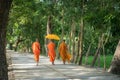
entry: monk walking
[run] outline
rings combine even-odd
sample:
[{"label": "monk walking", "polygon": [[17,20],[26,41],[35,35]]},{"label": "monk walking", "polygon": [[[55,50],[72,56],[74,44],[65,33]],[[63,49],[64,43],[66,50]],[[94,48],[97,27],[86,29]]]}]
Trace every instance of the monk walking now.
[{"label": "monk walking", "polygon": [[48,46],[48,55],[50,59],[50,63],[51,61],[53,66],[54,64],[54,63],[56,55],[55,49],[55,45],[52,40],[48,43],[47,48]]},{"label": "monk walking", "polygon": [[68,52],[67,45],[66,46],[65,40],[63,40],[60,45],[59,48],[59,50],[60,56],[63,62],[64,65],[66,61],[67,60],[69,64],[71,56]]},{"label": "monk walking", "polygon": [[38,39],[36,39],[36,40],[32,45],[32,49],[34,54],[34,58],[36,62],[36,64],[38,67],[40,53],[40,44]]}]

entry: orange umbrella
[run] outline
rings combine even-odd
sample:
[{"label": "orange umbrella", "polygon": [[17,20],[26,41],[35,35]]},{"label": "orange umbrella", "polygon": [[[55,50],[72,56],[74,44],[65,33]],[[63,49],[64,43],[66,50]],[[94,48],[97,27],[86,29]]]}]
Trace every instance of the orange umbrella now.
[{"label": "orange umbrella", "polygon": [[49,39],[60,40],[59,36],[55,34],[47,34],[49,35],[45,36],[45,38]]}]

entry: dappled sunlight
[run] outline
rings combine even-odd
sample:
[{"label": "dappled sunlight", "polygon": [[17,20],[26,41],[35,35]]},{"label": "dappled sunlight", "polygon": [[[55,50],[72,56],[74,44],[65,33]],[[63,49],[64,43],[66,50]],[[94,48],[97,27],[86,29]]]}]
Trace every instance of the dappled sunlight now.
[{"label": "dappled sunlight", "polygon": [[103,71],[102,69],[98,68],[93,68],[81,66],[76,65],[71,63],[67,63],[64,65],[61,60],[57,60],[55,61],[55,65],[52,65],[50,61],[49,63],[49,58],[44,56],[40,56],[40,61],[38,66],[36,66],[36,63],[33,58],[33,55],[29,54],[25,55],[21,54],[16,54],[15,52],[15,56],[13,53],[12,56],[12,61],[13,71],[15,75],[16,80],[44,80],[99,80],[97,79],[101,80],[105,80],[107,78],[104,76],[108,76],[107,79],[108,80],[110,80],[109,76],[110,78],[111,76],[116,78],[116,80],[117,80],[118,77],[113,75],[113,74],[108,73]]},{"label": "dappled sunlight", "polygon": [[28,63],[26,64],[12,64],[15,65],[23,65],[21,66],[25,65],[29,65],[27,66],[32,65],[36,65],[32,63]]},{"label": "dappled sunlight", "polygon": [[28,71],[25,70],[16,70],[18,71],[13,71],[19,73],[24,73]]}]

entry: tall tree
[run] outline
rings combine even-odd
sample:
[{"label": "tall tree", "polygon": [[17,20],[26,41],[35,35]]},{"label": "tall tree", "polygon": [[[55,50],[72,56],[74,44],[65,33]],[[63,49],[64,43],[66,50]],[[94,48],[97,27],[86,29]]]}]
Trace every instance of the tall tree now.
[{"label": "tall tree", "polygon": [[6,60],[6,53],[5,55],[6,51],[6,32],[7,28],[8,18],[10,8],[12,1],[13,0],[0,0],[0,80],[8,80],[8,73],[7,66],[8,68]]},{"label": "tall tree", "polygon": [[80,29],[80,36],[79,34],[80,40],[80,51],[79,52],[80,56],[79,59],[80,57],[79,64],[80,65],[82,65],[82,61],[83,53],[83,42],[84,30],[84,24],[83,22],[84,18],[83,20],[84,12],[84,0],[82,0],[81,3],[81,20],[80,24],[81,22]]},{"label": "tall tree", "polygon": [[110,67],[108,71],[115,74],[120,74],[120,39],[119,42],[116,48],[116,51],[115,51],[113,59]]},{"label": "tall tree", "polygon": [[70,61],[74,62],[75,60],[75,32],[76,26],[73,18],[71,28],[71,39],[72,47],[71,45],[72,49],[71,53],[72,51],[72,60]]}]

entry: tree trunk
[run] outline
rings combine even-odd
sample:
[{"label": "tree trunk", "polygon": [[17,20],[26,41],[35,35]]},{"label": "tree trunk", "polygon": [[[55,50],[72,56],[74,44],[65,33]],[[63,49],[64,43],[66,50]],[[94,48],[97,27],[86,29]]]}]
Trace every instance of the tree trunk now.
[{"label": "tree trunk", "polygon": [[[79,36],[77,41],[75,45],[76,45],[76,51],[75,60],[75,64],[79,63],[78,62],[79,54],[80,42],[80,37],[81,36]],[[80,33],[78,34],[80,35]]]},{"label": "tree trunk", "polygon": [[52,29],[51,22],[51,16],[48,16],[47,27],[47,34],[51,34],[52,31],[50,30]]},{"label": "tree trunk", "polygon": [[91,46],[91,42],[90,44],[87,51],[85,61],[85,65],[89,64],[88,63],[88,57],[90,53]]},{"label": "tree trunk", "polygon": [[81,18],[81,30],[80,34],[81,32],[80,37],[80,51],[79,52],[80,56],[79,65],[82,65],[82,61],[83,53],[83,35],[84,31],[83,22],[83,18]]},{"label": "tree trunk", "polygon": [[[50,35],[52,31],[50,30],[52,29],[51,24],[51,16],[48,16],[47,27],[47,32],[46,32],[48,36],[49,33]],[[48,50],[47,49],[48,39],[45,39],[45,49],[47,57],[48,55],[48,51],[47,53]]]},{"label": "tree trunk", "polygon": [[8,20],[8,18],[10,7],[12,0],[0,0],[0,80],[8,80],[8,71],[7,67],[6,54],[5,55],[6,51],[6,31],[7,29],[6,28]]},{"label": "tree trunk", "polygon": [[14,50],[17,51],[19,44],[25,40],[23,39],[21,39],[19,35],[15,43]]},{"label": "tree trunk", "polygon": [[72,40],[71,38],[72,46],[71,45],[72,48],[72,52],[71,50],[72,56],[72,60],[70,61],[74,62],[75,58],[75,29],[76,29],[74,20],[72,20],[71,31],[71,36]]},{"label": "tree trunk", "polygon": [[101,44],[101,39],[99,39],[98,47],[94,56],[94,58],[91,65],[93,67],[94,66],[99,54],[100,54]]},{"label": "tree trunk", "polygon": [[84,29],[83,21],[84,11],[84,0],[82,0],[82,4],[81,9],[82,7],[81,15],[81,19],[80,32],[81,30],[80,35],[80,49],[79,53],[80,54],[79,57],[80,55],[79,59],[80,57],[79,64],[80,65],[82,65],[82,61],[83,53],[83,41]]},{"label": "tree trunk", "polygon": [[98,47],[95,54],[94,58],[91,65],[93,67],[94,66],[97,59],[103,46],[104,36],[104,35],[103,33],[101,38],[99,38],[99,40]]},{"label": "tree trunk", "polygon": [[109,72],[113,73],[114,74],[120,74],[120,39],[115,52],[114,55],[111,65],[108,71]]},{"label": "tree trunk", "polygon": [[103,44],[103,53],[104,65],[104,70],[106,70],[106,60],[105,49],[104,45],[106,44]]}]

